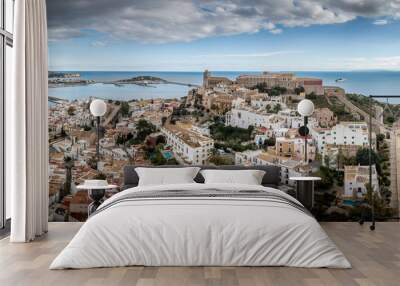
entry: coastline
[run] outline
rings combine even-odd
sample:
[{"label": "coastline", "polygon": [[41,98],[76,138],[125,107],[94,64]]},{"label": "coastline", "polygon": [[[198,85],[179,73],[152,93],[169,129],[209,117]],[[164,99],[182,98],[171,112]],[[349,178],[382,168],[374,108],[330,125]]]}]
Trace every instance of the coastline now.
[{"label": "coastline", "polygon": [[[324,82],[324,86],[338,86],[345,89],[347,93],[353,93],[365,95],[375,94],[376,95],[400,95],[400,71],[327,71],[316,71],[308,72],[300,71],[295,73],[300,77],[314,77],[321,78]],[[152,76],[161,78],[172,83],[194,84],[198,85],[202,84],[202,72],[186,72],[130,71],[65,71],[65,73],[80,73],[80,79],[97,81],[98,82],[111,82],[120,80],[126,78],[131,78],[137,76]],[[149,88],[145,91],[143,86],[135,86],[129,95],[130,99],[166,97],[184,97],[191,86],[175,86],[166,84],[162,87],[169,90],[163,93],[160,88]],[[58,97],[62,94],[61,90],[75,88],[75,91],[68,91],[65,96],[73,94],[72,99],[79,97],[80,89],[91,89],[89,84],[72,84],[65,86],[51,86],[51,95]],[[104,95],[110,93],[114,97],[126,98],[128,96],[124,90],[128,87],[120,86],[111,88],[107,85],[103,85],[104,90],[100,91],[99,88],[92,88]],[[232,79],[241,74],[247,74],[260,73],[255,71],[232,72],[218,71],[212,73],[216,76],[223,76]],[[339,78],[346,78],[346,81],[340,82],[334,82]],[[400,103],[400,101],[392,101],[392,103]],[[120,92],[124,95],[119,96]],[[162,86],[157,84],[156,87]],[[63,87],[63,89],[58,88]]]}]

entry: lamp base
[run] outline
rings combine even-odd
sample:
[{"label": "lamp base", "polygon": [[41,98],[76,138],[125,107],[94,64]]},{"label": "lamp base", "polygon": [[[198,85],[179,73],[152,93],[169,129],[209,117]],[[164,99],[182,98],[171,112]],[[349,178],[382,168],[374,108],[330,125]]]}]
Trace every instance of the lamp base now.
[{"label": "lamp base", "polygon": [[103,200],[105,193],[105,189],[94,189],[92,190],[88,190],[88,194],[89,198],[93,201],[88,207],[88,216],[91,216],[97,209],[101,204]]}]

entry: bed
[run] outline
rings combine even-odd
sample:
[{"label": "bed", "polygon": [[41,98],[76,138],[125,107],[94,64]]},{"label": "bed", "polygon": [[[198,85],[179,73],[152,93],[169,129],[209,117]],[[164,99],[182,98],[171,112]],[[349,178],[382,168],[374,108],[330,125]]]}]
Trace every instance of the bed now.
[{"label": "bed", "polygon": [[[275,266],[310,267],[350,268],[350,264],[343,254],[331,240],[313,217],[296,199],[276,188],[270,187],[280,179],[276,170],[269,169],[269,179],[264,176],[261,185],[229,183],[201,183],[197,182],[189,183],[134,186],[138,179],[133,174],[135,168],[131,167],[125,170],[125,183],[127,188],[104,202],[82,227],[73,239],[51,264],[50,269],[110,267],[139,265],[150,266]],[[197,180],[201,180],[200,176],[196,176]]]}]

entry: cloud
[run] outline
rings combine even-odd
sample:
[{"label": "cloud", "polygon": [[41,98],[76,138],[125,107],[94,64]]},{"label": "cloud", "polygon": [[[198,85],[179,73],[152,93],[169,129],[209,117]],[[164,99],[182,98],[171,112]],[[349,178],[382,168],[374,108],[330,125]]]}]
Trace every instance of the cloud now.
[{"label": "cloud", "polygon": [[386,25],[390,22],[388,20],[384,19],[380,19],[376,20],[372,23],[375,25]]},{"label": "cloud", "polygon": [[268,31],[273,34],[278,34],[282,33],[282,29],[272,29]]},{"label": "cloud", "polygon": [[50,41],[55,41],[67,39],[71,38],[75,38],[84,36],[85,34],[78,28],[66,27],[59,26],[49,29],[48,36]]},{"label": "cloud", "polygon": [[[254,33],[264,30],[277,35],[289,27],[344,23],[360,17],[367,17],[372,19],[387,18],[400,18],[400,0],[246,0],[145,0],[95,0],[76,0],[72,1],[58,0],[47,0],[49,33],[50,39],[57,40],[83,36],[82,30],[92,30],[106,34],[114,39],[133,40],[145,43],[187,42],[214,36]],[[375,23],[381,24],[388,20],[376,20]]]},{"label": "cloud", "polygon": [[302,53],[302,51],[274,51],[272,52],[259,53],[239,54],[211,54],[201,55],[198,57],[217,58],[260,58],[271,57],[280,55],[295,54]]},{"label": "cloud", "polygon": [[93,47],[95,47],[100,48],[108,46],[108,42],[106,41],[94,41],[89,44]]},{"label": "cloud", "polygon": [[393,55],[395,56],[379,57],[365,57],[343,58],[337,58],[326,60],[325,65],[326,69],[333,70],[372,70],[376,69],[381,70],[400,70],[400,55]]}]

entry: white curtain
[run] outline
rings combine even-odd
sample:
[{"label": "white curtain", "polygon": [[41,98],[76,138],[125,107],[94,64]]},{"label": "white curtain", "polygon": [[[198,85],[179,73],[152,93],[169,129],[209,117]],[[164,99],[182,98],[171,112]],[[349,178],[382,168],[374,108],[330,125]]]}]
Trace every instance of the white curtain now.
[{"label": "white curtain", "polygon": [[10,242],[27,242],[32,240],[46,232],[48,227],[48,126],[47,122],[48,106],[48,72],[46,4],[44,0],[17,0],[15,4],[14,56],[15,64],[13,74],[13,86],[14,94],[5,101],[8,108],[6,120],[7,124],[6,155],[6,165],[8,169],[6,179],[6,187],[11,188],[11,233]]}]

